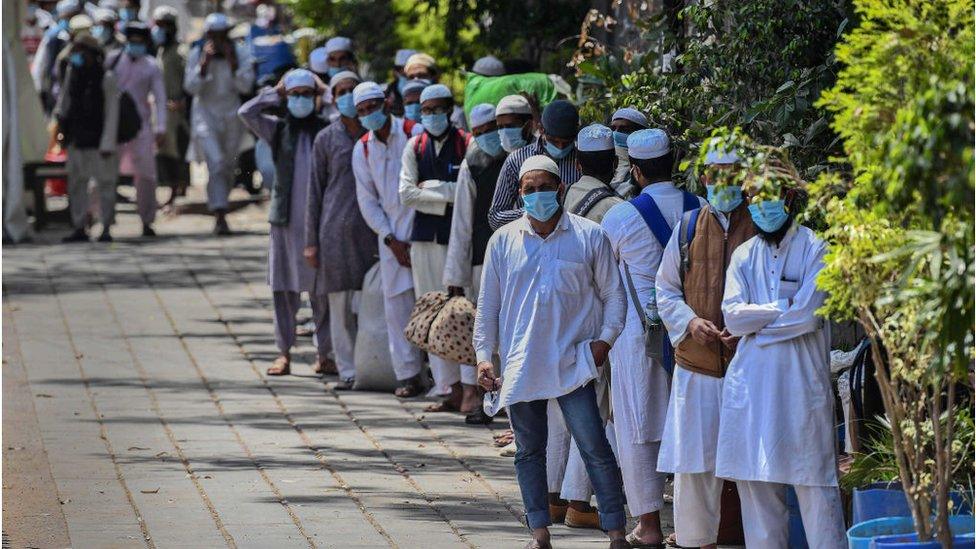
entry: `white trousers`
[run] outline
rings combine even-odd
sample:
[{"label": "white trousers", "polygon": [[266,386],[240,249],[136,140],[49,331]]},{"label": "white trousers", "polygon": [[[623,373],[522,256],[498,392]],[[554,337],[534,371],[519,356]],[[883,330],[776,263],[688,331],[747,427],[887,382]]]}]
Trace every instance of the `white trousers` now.
[{"label": "white trousers", "polygon": [[114,153],[104,159],[97,148],[79,148],[69,145],[67,152],[66,168],[68,175],[68,187],[69,207],[73,228],[85,228],[86,215],[89,210],[89,184],[93,178],[96,182],[96,194],[99,204],[99,216],[104,228],[114,225],[116,209],[116,191],[118,175],[118,156]]},{"label": "white trousers", "polygon": [[[577,444],[571,440],[565,475],[561,488],[560,495],[561,499],[568,500],[589,502],[594,492],[585,468],[585,463],[582,457]],[[607,423],[605,430],[610,445],[615,455],[617,451],[613,423]]]},{"label": "white trousers", "polygon": [[414,291],[410,289],[394,296],[384,296],[384,311],[386,319],[389,351],[395,375],[398,380],[404,380],[415,376],[421,372],[422,363],[420,351],[406,340],[404,330],[408,323],[415,301]]},{"label": "white trousers", "polygon": [[724,481],[714,476],[714,471],[703,473],[678,473],[674,475],[674,526],[678,545],[686,547],[698,547],[716,543],[720,524],[722,491]]},{"label": "white trousers", "polygon": [[354,352],[357,329],[357,321],[355,305],[358,301],[358,290],[327,293],[329,321],[328,325],[338,372],[340,379],[348,379],[355,376]]},{"label": "white trousers", "polygon": [[637,517],[644,514],[660,511],[664,504],[664,491],[666,474],[657,471],[658,454],[660,449],[660,442],[635,443],[632,436],[617,433],[617,456],[621,471],[628,509],[631,515]]},{"label": "white trousers", "polygon": [[[786,500],[787,485],[783,484],[757,481],[736,481],[740,499],[746,546],[750,549],[777,549],[788,547],[789,531],[788,527],[789,513]],[[839,487],[805,486],[794,485],[808,546],[819,549],[842,549],[847,546],[846,534]]]},{"label": "white trousers", "polygon": [[[550,493],[559,493],[562,499],[589,502],[594,492],[580,452],[569,432],[557,401],[553,399],[548,402],[547,414],[548,418],[548,434],[546,464],[548,489]],[[612,422],[606,425],[606,433],[612,449],[616,452],[616,447]]]}]

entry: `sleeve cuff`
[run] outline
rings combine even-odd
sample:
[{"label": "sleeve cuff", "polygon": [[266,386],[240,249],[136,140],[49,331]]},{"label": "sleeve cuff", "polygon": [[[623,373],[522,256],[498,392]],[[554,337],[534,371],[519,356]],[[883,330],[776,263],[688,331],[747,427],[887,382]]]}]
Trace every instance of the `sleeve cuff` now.
[{"label": "sleeve cuff", "polygon": [[619,331],[615,330],[611,328],[603,328],[598,338],[597,339],[601,340],[607,343],[611,346],[614,345],[616,340],[619,335]]},{"label": "sleeve cuff", "polygon": [[491,362],[492,360],[493,351],[486,350],[482,349],[476,349],[476,358],[478,363],[483,362]]}]

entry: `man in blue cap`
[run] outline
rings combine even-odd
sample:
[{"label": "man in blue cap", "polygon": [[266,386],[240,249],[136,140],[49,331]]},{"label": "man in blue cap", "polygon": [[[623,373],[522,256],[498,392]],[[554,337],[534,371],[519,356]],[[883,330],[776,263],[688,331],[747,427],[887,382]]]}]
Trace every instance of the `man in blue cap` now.
[{"label": "man in blue cap", "polygon": [[523,213],[522,204],[518,191],[518,174],[522,164],[529,156],[544,155],[555,161],[562,181],[572,183],[576,182],[579,177],[574,144],[579,127],[579,114],[576,106],[565,100],[556,100],[546,107],[542,116],[542,136],[510,154],[499,176],[489,217],[491,226],[495,230],[521,217]]}]

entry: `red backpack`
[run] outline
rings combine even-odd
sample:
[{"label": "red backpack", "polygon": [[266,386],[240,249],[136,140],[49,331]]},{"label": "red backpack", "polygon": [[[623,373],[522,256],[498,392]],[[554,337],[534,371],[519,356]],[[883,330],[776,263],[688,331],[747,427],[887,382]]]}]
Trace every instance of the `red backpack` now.
[{"label": "red backpack", "polygon": [[[409,138],[412,131],[417,122],[409,119],[403,119],[403,131],[405,135]],[[368,138],[372,132],[366,132],[360,139],[363,145],[364,156],[368,161]]]}]

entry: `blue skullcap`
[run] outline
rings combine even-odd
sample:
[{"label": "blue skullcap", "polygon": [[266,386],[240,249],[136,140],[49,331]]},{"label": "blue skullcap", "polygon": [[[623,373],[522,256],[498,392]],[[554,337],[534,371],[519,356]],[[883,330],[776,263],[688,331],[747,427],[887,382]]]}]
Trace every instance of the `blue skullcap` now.
[{"label": "blue skullcap", "polygon": [[347,51],[352,52],[353,50],[352,41],[348,37],[336,36],[327,41],[324,47],[327,55],[336,51]]},{"label": "blue skullcap", "polygon": [[426,79],[414,79],[410,80],[404,85],[402,93],[405,96],[412,93],[421,92],[432,83]]},{"label": "blue skullcap", "polygon": [[309,54],[309,68],[313,71],[320,74],[326,74],[328,71],[328,61],[327,63],[328,54],[323,46],[312,50]]},{"label": "blue skullcap", "polygon": [[575,139],[579,128],[579,115],[576,106],[566,100],[556,100],[545,107],[542,116],[542,124],[544,133],[549,136],[566,139]]},{"label": "blue skullcap", "polygon": [[505,66],[501,60],[494,56],[488,55],[477,60],[472,67],[472,72],[484,76],[500,76],[506,74]]},{"label": "blue skullcap", "polygon": [[647,128],[649,124],[644,114],[632,107],[625,107],[614,112],[610,121],[621,119],[630,121],[644,128]]},{"label": "blue skullcap", "polygon": [[315,88],[315,78],[312,72],[308,70],[299,68],[289,71],[283,78],[284,86],[286,91],[301,87],[308,87]]},{"label": "blue skullcap", "polygon": [[472,128],[475,128],[494,121],[496,117],[494,106],[488,103],[481,103],[472,108],[470,115],[470,124]]},{"label": "blue skullcap", "polygon": [[374,99],[384,99],[385,97],[384,89],[378,84],[372,81],[368,81],[358,84],[353,91],[354,104],[358,105],[363,102]]},{"label": "blue skullcap", "polygon": [[423,103],[429,100],[440,99],[453,99],[453,95],[450,89],[446,86],[442,84],[434,84],[424,88],[420,97],[420,102]]},{"label": "blue skullcap", "polygon": [[583,128],[579,133],[576,147],[579,152],[609,151],[614,149],[613,137],[613,133],[611,129],[601,124],[592,124]]},{"label": "blue skullcap", "polygon": [[417,53],[417,51],[412,49],[398,49],[395,55],[394,65],[402,68],[413,54]]},{"label": "blue skullcap", "polygon": [[662,157],[670,152],[670,140],[666,133],[660,129],[655,128],[635,131],[629,135],[627,141],[628,153],[630,157],[640,160],[650,159]]}]

